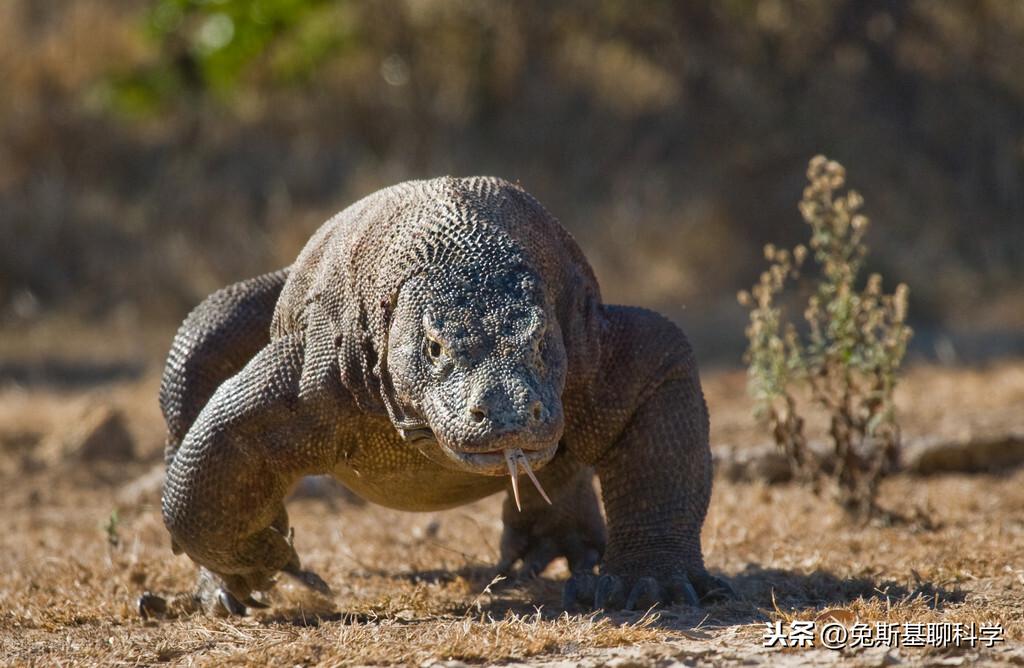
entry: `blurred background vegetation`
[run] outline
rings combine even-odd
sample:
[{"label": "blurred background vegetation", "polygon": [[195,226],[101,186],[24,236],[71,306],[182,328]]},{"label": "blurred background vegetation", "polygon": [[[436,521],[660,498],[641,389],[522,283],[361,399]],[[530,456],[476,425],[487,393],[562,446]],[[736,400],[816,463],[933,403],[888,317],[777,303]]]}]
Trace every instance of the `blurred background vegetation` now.
[{"label": "blurred background vegetation", "polygon": [[767,240],[788,246],[806,235],[796,209],[808,157],[821,152],[844,163],[872,218],[870,270],[911,285],[916,352],[948,360],[1024,351],[1024,7],[1017,0],[842,0],[566,1],[352,0],[5,0],[0,3],[0,326],[6,334],[29,339],[46,329],[68,344],[76,331],[98,331],[109,344],[149,331],[165,346],[180,318],[213,288],[290,263],[310,233],[328,216],[366,193],[408,178],[489,173],[520,181],[571,229],[596,268],[607,301],[643,304],[664,311],[689,330],[704,358],[739,363],[746,312],[735,303],[736,290],[753,282],[764,266],[760,248]]}]

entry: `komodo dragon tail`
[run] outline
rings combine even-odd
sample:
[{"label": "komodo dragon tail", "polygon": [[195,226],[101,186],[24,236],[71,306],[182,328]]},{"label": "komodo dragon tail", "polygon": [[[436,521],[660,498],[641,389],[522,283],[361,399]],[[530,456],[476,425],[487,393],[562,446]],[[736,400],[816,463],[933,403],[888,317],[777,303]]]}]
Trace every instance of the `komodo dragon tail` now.
[{"label": "komodo dragon tail", "polygon": [[164,460],[169,466],[189,429],[215,391],[224,381],[238,373],[254,356],[270,342],[270,328],[276,304],[289,273],[290,267],[224,287],[209,296],[186,317],[175,336],[161,380],[159,401],[168,429]]}]

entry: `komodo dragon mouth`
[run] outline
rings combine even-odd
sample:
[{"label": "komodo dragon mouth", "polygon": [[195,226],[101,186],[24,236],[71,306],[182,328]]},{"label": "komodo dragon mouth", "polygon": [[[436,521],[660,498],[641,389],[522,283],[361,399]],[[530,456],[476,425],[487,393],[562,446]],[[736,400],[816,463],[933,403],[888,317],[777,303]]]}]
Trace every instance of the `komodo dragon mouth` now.
[{"label": "komodo dragon mouth", "polygon": [[425,446],[437,446],[449,457],[462,464],[464,468],[486,475],[505,475],[506,469],[511,481],[514,499],[518,510],[522,511],[518,478],[520,468],[525,472],[543,499],[550,505],[552,502],[533,471],[533,467],[545,465],[553,457],[558,445],[557,443],[540,449],[531,449],[526,451],[518,447],[472,452],[462,452],[454,450],[440,441],[429,426],[401,431],[405,440],[421,449]]}]

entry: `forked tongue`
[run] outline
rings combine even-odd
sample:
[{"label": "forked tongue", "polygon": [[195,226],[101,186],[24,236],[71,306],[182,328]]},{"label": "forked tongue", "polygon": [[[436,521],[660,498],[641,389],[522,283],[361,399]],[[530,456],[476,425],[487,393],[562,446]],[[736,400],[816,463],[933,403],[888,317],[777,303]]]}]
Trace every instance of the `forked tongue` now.
[{"label": "forked tongue", "polygon": [[518,510],[522,511],[518,481],[518,469],[520,464],[544,500],[550,505],[552,504],[550,499],[542,487],[539,481],[532,470],[526,457],[520,448],[511,448],[504,451],[505,457],[511,480],[515,502]]}]

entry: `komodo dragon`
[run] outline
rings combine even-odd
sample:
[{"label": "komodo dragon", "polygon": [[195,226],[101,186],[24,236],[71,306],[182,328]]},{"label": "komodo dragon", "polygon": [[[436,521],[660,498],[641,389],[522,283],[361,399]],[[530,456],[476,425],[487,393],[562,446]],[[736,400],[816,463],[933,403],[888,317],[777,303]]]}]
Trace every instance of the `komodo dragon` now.
[{"label": "komodo dragon", "polygon": [[[210,600],[237,614],[260,603],[250,594],[267,590],[280,570],[322,584],[315,575],[301,571],[282,499],[300,476],[329,473],[366,500],[401,510],[428,511],[455,507],[507,489],[499,569],[534,575],[559,556],[566,556],[572,573],[564,589],[564,604],[614,609],[672,602],[691,604],[731,593],[727,584],[705,571],[699,537],[712,489],[708,417],[692,350],[681,330],[649,310],[603,304],[596,279],[576,242],[542,206],[520,187],[498,178],[446,178],[402,183],[367,196],[330,219],[316,232],[291,267],[224,288],[210,296],[187,317],[175,337],[160,387],[160,404],[169,429],[162,510],[175,552],[186,552],[216,584]],[[592,484],[595,470],[599,478],[608,531]],[[518,489],[517,473],[527,473],[537,486]]]}]

